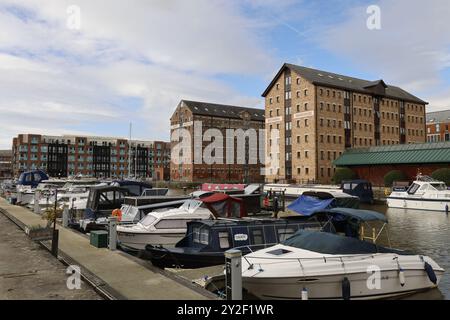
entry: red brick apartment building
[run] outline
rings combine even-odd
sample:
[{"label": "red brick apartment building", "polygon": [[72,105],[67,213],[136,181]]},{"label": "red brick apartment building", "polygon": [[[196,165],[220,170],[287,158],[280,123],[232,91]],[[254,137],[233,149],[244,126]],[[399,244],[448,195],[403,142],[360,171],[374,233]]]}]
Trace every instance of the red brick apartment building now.
[{"label": "red brick apartment building", "polygon": [[[245,143],[245,153],[247,157],[244,161],[238,161],[236,151],[234,157],[233,164],[227,164],[226,159],[222,159],[222,164],[206,164],[205,162],[195,163],[194,154],[195,147],[194,140],[199,138],[201,146],[197,150],[201,149],[201,155],[211,142],[202,141],[202,137],[207,130],[212,128],[220,130],[225,140],[227,129],[231,129],[236,130],[241,129],[245,131],[249,129],[253,129],[257,132],[264,134],[264,110],[244,107],[225,105],[204,102],[181,100],[170,119],[171,126],[172,158],[170,169],[171,181],[196,182],[217,182],[242,183],[263,182],[264,178],[261,172],[263,165],[262,161],[258,160],[256,164],[252,164],[252,161],[248,161],[249,151],[258,153],[261,145],[259,140],[256,145],[250,146],[250,143]],[[190,159],[190,163],[174,163],[174,146],[181,142],[181,138],[175,141],[174,138],[174,133],[182,128],[187,129],[191,137]],[[195,136],[194,131],[194,123],[202,122],[202,130],[200,135]],[[238,139],[233,139],[234,151],[238,148]],[[227,152],[223,152],[224,158]]]},{"label": "red brick apartment building", "polygon": [[426,125],[427,129],[427,142],[439,142],[450,141],[450,133],[449,129],[450,123],[450,110],[445,110],[443,111],[433,112],[427,113],[426,117],[427,119]]},{"label": "red brick apartment building", "polygon": [[278,157],[279,166],[268,170],[266,177],[266,182],[301,182],[314,181],[322,183],[330,183],[335,171],[334,161],[348,148],[366,148],[372,146],[420,143],[426,142],[425,119],[425,110],[426,102],[398,87],[386,84],[383,80],[370,81],[285,63],[281,68],[262,95],[265,99],[266,130],[279,129],[280,148],[277,155],[272,155],[270,145],[274,142],[268,138],[266,142],[266,157]]},{"label": "red brick apartment building", "polygon": [[11,150],[0,150],[0,179],[8,179],[12,177],[12,154]]},{"label": "red brick apartment building", "polygon": [[65,177],[75,175],[80,175],[107,178],[128,178],[128,169],[129,152],[131,150],[130,175],[145,178],[151,178],[155,180],[169,180],[170,154],[170,144],[162,141],[143,141],[131,140],[131,148],[127,139],[103,137],[84,136],[54,136],[31,134],[20,134],[13,139],[12,167],[14,176],[18,176],[22,172],[34,169],[41,169],[47,172],[51,177]]}]

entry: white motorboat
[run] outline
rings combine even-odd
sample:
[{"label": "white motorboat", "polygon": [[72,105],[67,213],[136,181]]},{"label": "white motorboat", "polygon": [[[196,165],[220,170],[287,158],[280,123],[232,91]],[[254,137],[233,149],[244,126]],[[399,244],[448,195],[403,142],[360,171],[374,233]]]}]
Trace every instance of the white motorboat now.
[{"label": "white motorboat", "polygon": [[165,209],[153,211],[149,213],[141,220],[135,224],[126,224],[117,226],[118,243],[122,248],[132,250],[143,250],[147,244],[155,245],[174,246],[179,240],[185,236],[188,221],[198,220],[213,219],[214,215],[209,209],[205,207],[202,201],[191,199],[183,203],[179,208]]},{"label": "white motorboat", "polygon": [[[339,234],[306,230],[300,230],[294,235],[280,244],[248,254],[242,258],[242,275],[243,287],[258,298],[265,299],[303,299],[307,296],[308,299],[376,299],[400,296],[414,293],[436,287],[445,271],[434,261],[430,257],[412,254],[403,251],[382,247],[372,243],[352,237],[346,237]],[[371,216],[370,211],[362,210],[336,208],[329,211],[339,211],[339,215],[363,222],[377,219],[376,215]],[[378,235],[374,232],[373,242]]]},{"label": "white motorboat", "polygon": [[450,211],[450,192],[444,182],[434,180],[427,176],[418,175],[416,179],[406,191],[395,191],[391,193],[387,199],[387,203],[388,207],[396,208],[413,209],[437,211]]}]

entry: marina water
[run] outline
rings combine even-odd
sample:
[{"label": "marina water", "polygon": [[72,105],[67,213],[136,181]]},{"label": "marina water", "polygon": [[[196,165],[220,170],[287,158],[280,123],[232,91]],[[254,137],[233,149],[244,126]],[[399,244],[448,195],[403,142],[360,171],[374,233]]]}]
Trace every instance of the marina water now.
[{"label": "marina water", "polygon": [[361,205],[361,209],[368,209],[377,211],[383,213],[387,216],[389,222],[388,227],[390,242],[392,247],[411,251],[415,253],[429,256],[437,262],[446,271],[439,285],[439,289],[432,290],[409,297],[417,299],[450,299],[450,258],[449,254],[450,238],[450,215],[440,212],[407,209],[389,208],[385,205]]}]

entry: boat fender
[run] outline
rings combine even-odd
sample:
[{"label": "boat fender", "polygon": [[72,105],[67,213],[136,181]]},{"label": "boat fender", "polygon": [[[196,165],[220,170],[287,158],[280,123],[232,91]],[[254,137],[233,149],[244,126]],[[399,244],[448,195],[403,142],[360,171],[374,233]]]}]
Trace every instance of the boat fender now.
[{"label": "boat fender", "polygon": [[342,282],[342,296],[344,300],[350,300],[351,294],[350,286],[350,282],[348,278],[346,277],[345,276]]},{"label": "boat fender", "polygon": [[406,282],[404,270],[401,267],[399,270],[399,277],[400,283],[402,287],[404,286]]},{"label": "boat fender", "polygon": [[429,263],[425,262],[424,264],[424,268],[428,276],[430,281],[434,284],[437,284],[437,278],[434,271],[432,267]]},{"label": "boat fender", "polygon": [[306,288],[304,286],[301,292],[301,300],[308,300],[308,292]]},{"label": "boat fender", "polygon": [[446,204],[445,209],[446,215],[450,214],[449,213],[449,208],[448,204]]}]

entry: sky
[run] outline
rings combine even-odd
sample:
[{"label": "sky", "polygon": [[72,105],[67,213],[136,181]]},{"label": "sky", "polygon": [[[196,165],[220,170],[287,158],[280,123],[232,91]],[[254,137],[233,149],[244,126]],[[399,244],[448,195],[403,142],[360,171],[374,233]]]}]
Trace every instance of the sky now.
[{"label": "sky", "polygon": [[[12,138],[20,133],[99,135],[128,137],[129,123],[133,123],[133,139],[169,140],[169,118],[181,99],[264,108],[264,101],[261,94],[282,65],[286,62],[369,80],[383,79],[386,83],[396,85],[429,102],[428,111],[450,109],[450,6],[447,0],[308,0],[89,0],[0,0],[0,149],[11,149]],[[372,5],[379,7],[379,29],[368,28],[367,22],[374,12],[366,10]]]}]

